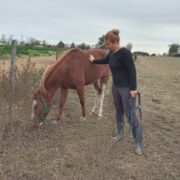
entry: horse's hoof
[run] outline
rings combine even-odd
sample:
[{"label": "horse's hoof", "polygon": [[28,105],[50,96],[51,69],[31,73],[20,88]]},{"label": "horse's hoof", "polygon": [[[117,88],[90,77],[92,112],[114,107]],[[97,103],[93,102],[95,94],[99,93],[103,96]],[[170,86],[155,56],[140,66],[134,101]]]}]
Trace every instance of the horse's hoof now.
[{"label": "horse's hoof", "polygon": [[102,119],[102,115],[98,115],[98,120],[101,120]]},{"label": "horse's hoof", "polygon": [[93,115],[94,112],[91,111],[89,114],[89,115]]},{"label": "horse's hoof", "polygon": [[61,122],[56,120],[51,123],[54,125],[56,125],[61,124],[59,123]]},{"label": "horse's hoof", "polygon": [[33,128],[38,128],[39,126],[37,123],[33,122],[32,125]]},{"label": "horse's hoof", "polygon": [[87,119],[85,117],[81,117],[81,120],[85,121]]},{"label": "horse's hoof", "polygon": [[94,111],[92,111],[88,114],[91,115],[96,115],[98,114]]},{"label": "horse's hoof", "polygon": [[39,125],[40,128],[43,124],[43,122],[40,122]]}]

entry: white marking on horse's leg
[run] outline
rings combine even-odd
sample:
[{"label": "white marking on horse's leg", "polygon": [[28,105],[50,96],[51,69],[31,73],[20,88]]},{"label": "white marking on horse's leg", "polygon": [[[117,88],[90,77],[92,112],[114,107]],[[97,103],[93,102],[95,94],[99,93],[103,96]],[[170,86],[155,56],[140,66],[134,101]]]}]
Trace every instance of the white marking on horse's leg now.
[{"label": "white marking on horse's leg", "polygon": [[100,103],[99,110],[98,117],[102,117],[103,110],[102,109],[104,98],[106,86],[104,83],[102,86],[102,92],[100,96]]},{"label": "white marking on horse's leg", "polygon": [[34,113],[35,115],[34,110],[34,106],[36,105],[37,101],[35,100],[33,100],[32,105],[32,111],[31,116],[31,120],[34,120]]},{"label": "white marking on horse's leg", "polygon": [[52,122],[53,125],[56,125],[60,124],[60,121],[55,120],[53,121]]},{"label": "white marking on horse's leg", "polygon": [[96,94],[96,97],[93,108],[92,109],[90,113],[91,114],[95,112],[99,104],[100,96],[97,92]]},{"label": "white marking on horse's leg", "polygon": [[85,121],[87,119],[85,117],[81,117],[81,120]]},{"label": "white marking on horse's leg", "polygon": [[43,125],[43,122],[40,122],[39,125],[39,127]]}]

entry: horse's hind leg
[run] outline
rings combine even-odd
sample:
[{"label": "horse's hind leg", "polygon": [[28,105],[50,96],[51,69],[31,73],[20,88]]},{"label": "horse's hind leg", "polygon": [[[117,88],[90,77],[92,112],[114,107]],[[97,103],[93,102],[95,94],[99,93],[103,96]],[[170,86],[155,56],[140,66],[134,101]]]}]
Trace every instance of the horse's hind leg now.
[{"label": "horse's hind leg", "polygon": [[101,118],[102,117],[103,109],[103,103],[105,94],[106,84],[102,84],[101,88],[101,92],[99,100],[99,108],[98,117]]},{"label": "horse's hind leg", "polygon": [[96,90],[96,96],[95,100],[94,105],[90,113],[90,114],[95,113],[95,112],[99,105],[100,95],[101,91],[99,85],[98,86],[98,81],[97,81],[93,84],[94,86],[94,87]]},{"label": "horse's hind leg", "polygon": [[84,91],[84,87],[82,86],[80,87],[79,87],[75,90],[77,90],[77,93],[79,97],[80,102],[82,109],[82,119],[85,120],[85,114],[86,116],[85,109],[85,100]]},{"label": "horse's hind leg", "polygon": [[106,83],[104,83],[104,79],[102,79],[104,78],[100,79],[100,86],[98,85],[98,81],[94,83],[94,86],[97,92],[95,102],[93,107],[91,111],[91,115],[93,112],[94,114],[96,110],[99,106],[98,117],[102,118],[100,117],[102,117],[103,109],[103,104],[105,91],[106,87]]},{"label": "horse's hind leg", "polygon": [[103,104],[105,93],[106,86],[109,78],[108,76],[103,76],[102,78],[101,76],[100,83],[100,93],[99,108],[98,117],[101,118],[102,117],[103,109]]}]

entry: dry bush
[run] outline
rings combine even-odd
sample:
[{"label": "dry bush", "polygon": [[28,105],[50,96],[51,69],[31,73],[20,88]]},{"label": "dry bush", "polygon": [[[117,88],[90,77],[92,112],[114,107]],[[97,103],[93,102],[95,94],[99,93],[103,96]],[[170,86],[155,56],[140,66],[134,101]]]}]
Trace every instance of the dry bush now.
[{"label": "dry bush", "polygon": [[6,136],[7,135],[2,133],[7,133],[7,128],[11,127],[10,126],[10,119],[9,115],[12,113],[13,115],[12,124],[13,122],[12,127],[16,129],[16,126],[24,124],[26,124],[26,121],[29,120],[30,114],[30,110],[32,99],[32,95],[34,88],[39,84],[37,84],[40,77],[42,73],[42,70],[36,70],[35,67],[35,63],[31,63],[30,57],[26,62],[26,63],[20,66],[16,69],[15,88],[15,90],[13,96],[12,108],[12,112],[10,112],[9,111],[11,89],[10,86],[10,70],[5,69],[5,66],[0,68],[0,97],[1,99],[0,104],[1,122],[0,120],[1,126],[0,124],[1,130],[1,138]]}]

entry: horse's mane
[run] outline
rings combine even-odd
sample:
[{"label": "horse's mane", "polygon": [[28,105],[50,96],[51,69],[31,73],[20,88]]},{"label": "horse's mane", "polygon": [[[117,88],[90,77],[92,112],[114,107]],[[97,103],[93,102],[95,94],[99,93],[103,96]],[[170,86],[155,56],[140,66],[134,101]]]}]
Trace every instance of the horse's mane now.
[{"label": "horse's mane", "polygon": [[80,49],[74,48],[72,49],[71,49],[67,51],[64,52],[58,61],[53,64],[49,65],[45,70],[42,76],[40,81],[40,85],[39,89],[42,93],[47,94],[47,91],[45,87],[45,83],[48,77],[50,77],[52,73],[65,58],[65,57],[71,53],[72,52],[77,51],[81,51]]}]

